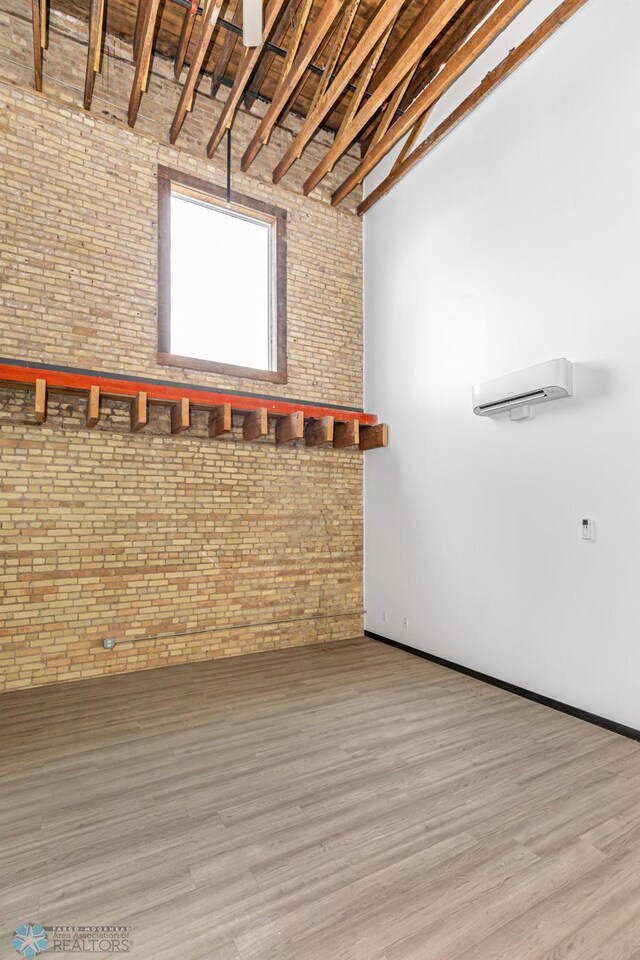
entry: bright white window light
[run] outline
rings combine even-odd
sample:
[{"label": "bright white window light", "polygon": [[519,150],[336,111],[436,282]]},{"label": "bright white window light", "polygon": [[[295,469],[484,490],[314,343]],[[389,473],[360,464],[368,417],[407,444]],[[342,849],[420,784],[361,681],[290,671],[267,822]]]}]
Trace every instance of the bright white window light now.
[{"label": "bright white window light", "polygon": [[243,0],[243,44],[248,47],[253,47],[260,46],[263,41],[263,4],[262,0]]},{"label": "bright white window light", "polygon": [[263,370],[275,370],[276,355],[273,346],[273,321],[271,267],[271,224],[244,216],[221,206],[172,193],[171,200],[171,304],[170,350],[173,355]]}]

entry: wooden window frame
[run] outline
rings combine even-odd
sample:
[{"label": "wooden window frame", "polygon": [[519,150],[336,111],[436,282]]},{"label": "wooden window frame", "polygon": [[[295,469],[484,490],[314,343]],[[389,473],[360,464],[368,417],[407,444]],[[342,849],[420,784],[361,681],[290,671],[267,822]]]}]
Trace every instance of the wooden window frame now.
[{"label": "wooden window frame", "polygon": [[158,166],[158,346],[157,359],[160,364],[217,373],[236,378],[260,380],[283,384],[287,382],[287,245],[286,234],[287,214],[284,210],[234,191],[230,192],[230,205],[237,212],[273,224],[275,240],[275,288],[274,305],[276,370],[258,369],[214,361],[175,355],[170,352],[171,318],[171,223],[170,204],[173,185],[184,190],[186,196],[190,192],[211,198],[224,208],[227,200],[226,189],[165,166]]}]

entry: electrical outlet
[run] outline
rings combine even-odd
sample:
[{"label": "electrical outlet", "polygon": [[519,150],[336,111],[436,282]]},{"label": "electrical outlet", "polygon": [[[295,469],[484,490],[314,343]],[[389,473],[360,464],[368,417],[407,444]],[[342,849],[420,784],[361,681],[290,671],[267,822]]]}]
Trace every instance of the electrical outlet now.
[{"label": "electrical outlet", "polygon": [[381,622],[386,623],[388,619],[387,609],[383,609],[381,612]]},{"label": "electrical outlet", "polygon": [[408,630],[409,626],[409,619],[405,616],[402,620],[402,625],[403,629]]}]

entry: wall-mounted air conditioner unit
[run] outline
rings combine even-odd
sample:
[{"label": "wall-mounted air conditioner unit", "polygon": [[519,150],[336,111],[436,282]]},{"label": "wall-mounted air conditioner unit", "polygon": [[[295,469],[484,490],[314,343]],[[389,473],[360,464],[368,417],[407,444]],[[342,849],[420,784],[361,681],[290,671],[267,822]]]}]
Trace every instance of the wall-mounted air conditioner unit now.
[{"label": "wall-mounted air conditioner unit", "polygon": [[510,410],[511,419],[518,420],[527,419],[531,417],[530,405],[573,396],[572,365],[566,358],[559,358],[492,380],[473,386],[473,412],[479,416],[493,416]]}]

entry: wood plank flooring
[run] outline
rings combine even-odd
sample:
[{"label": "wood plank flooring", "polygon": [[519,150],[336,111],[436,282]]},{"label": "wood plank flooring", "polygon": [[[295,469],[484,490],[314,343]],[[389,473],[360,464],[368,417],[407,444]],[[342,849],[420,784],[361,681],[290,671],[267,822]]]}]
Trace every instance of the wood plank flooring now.
[{"label": "wood plank flooring", "polygon": [[12,956],[9,939],[17,923],[130,925],[134,960],[206,957],[213,960],[620,960],[640,958],[640,745],[370,640],[357,640],[196,664],[10,693],[0,697],[0,825],[2,864],[0,884],[0,958]]}]

